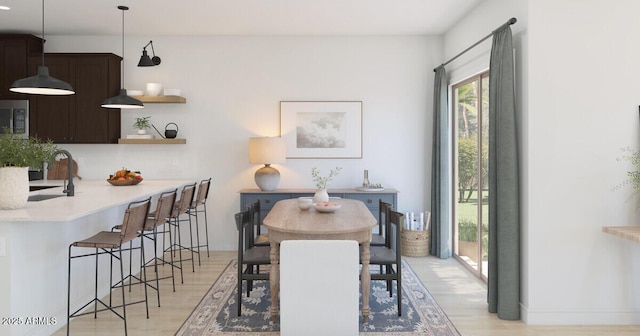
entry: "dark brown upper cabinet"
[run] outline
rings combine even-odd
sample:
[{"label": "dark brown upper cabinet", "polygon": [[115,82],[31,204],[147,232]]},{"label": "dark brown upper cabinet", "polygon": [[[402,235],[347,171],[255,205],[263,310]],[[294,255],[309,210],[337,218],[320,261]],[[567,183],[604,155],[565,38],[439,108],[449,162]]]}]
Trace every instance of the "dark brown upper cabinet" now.
[{"label": "dark brown upper cabinet", "polygon": [[42,40],[32,35],[24,34],[0,34],[0,99],[28,99],[24,94],[14,93],[9,90],[14,81],[23,78],[32,76],[36,74],[35,72],[31,74],[28,71],[28,60],[30,55],[41,55],[42,51]]},{"label": "dark brown upper cabinet", "polygon": [[[75,91],[75,95],[65,96],[55,96],[33,95],[29,96],[30,104],[30,135],[43,139],[50,139],[57,143],[117,143],[120,136],[120,109],[110,109],[102,108],[101,104],[104,99],[117,95],[120,89],[121,65],[122,57],[109,53],[46,53],[45,58],[45,64],[49,69],[50,75],[71,84]],[[30,56],[28,71],[35,74],[42,58]]]}]

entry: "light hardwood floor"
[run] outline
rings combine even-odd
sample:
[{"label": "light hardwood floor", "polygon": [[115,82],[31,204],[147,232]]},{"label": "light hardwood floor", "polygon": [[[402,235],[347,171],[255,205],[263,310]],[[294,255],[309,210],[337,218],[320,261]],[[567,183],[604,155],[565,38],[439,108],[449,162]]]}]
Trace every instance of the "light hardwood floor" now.
[{"label": "light hardwood floor", "polygon": [[[640,326],[528,326],[521,322],[504,321],[487,312],[486,301],[486,289],[483,283],[472,275],[453,258],[445,260],[433,257],[405,258],[409,263],[444,310],[462,335],[495,336],[534,335],[560,335],[564,336],[579,335],[640,335]],[[171,280],[162,280],[161,285],[161,307],[157,306],[155,292],[150,292],[150,318],[146,320],[144,304],[130,305],[127,310],[128,316],[129,335],[173,335],[231,260],[236,257],[236,252],[228,252],[212,252],[209,258],[203,255],[201,267],[196,266],[196,271],[192,272],[190,267],[184,271],[184,284],[176,283],[176,292],[172,292]],[[102,312],[95,320],[91,314],[71,320],[72,335],[122,335],[122,321],[107,312]],[[135,286],[130,294],[132,299],[142,298],[142,291]],[[53,335],[65,335],[67,326],[64,326]]]}]

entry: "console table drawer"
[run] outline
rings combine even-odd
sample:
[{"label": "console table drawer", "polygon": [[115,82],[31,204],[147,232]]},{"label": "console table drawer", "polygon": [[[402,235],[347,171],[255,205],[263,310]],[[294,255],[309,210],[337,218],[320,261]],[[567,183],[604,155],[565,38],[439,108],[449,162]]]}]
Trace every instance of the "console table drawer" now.
[{"label": "console table drawer", "polygon": [[260,203],[260,207],[261,211],[267,211],[271,209],[275,204],[277,202],[281,200],[290,199],[292,195],[286,194],[270,194],[265,193],[261,194],[249,194],[243,195],[243,207],[245,207],[249,204],[254,202],[259,199]]},{"label": "console table drawer", "polygon": [[372,210],[377,210],[379,207],[379,200],[392,204],[395,208],[397,206],[395,203],[395,195],[391,194],[381,194],[375,193],[377,194],[345,194],[344,197],[350,199],[355,199],[364,202],[367,207]]}]

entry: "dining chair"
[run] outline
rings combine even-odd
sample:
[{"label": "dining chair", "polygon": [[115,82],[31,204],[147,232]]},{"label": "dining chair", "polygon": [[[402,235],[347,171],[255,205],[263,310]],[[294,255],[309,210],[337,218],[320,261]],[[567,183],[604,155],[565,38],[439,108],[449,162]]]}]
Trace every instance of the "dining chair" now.
[{"label": "dining chair", "polygon": [[[206,248],[207,253],[207,257],[210,257],[209,247],[208,226],[206,203],[208,196],[211,182],[211,178],[207,179],[201,180],[198,186],[195,198],[187,212],[191,216],[195,217],[196,226],[196,245],[192,248],[197,248],[199,254],[200,248]],[[202,213],[204,217],[204,226],[205,232],[204,243],[201,243],[199,232],[200,224],[198,213]],[[199,266],[200,264],[200,256],[199,258]]]},{"label": "dining chair", "polygon": [[259,246],[268,246],[270,245],[267,233],[261,233],[262,220],[261,219],[261,214],[260,199],[248,204],[247,209],[250,214],[250,219],[253,225],[251,227],[251,233],[254,237],[254,245]]},{"label": "dining chair", "polygon": [[370,246],[370,265],[379,265],[384,266],[382,272],[376,273],[371,273],[371,280],[383,280],[387,282],[387,289],[391,298],[393,295],[392,281],[396,280],[397,304],[398,316],[402,316],[402,280],[401,241],[401,227],[405,216],[401,213],[388,209],[385,215],[387,219],[387,224],[385,230],[386,235],[385,240],[385,246]]},{"label": "dining chair", "polygon": [[254,280],[269,280],[269,273],[260,273],[259,268],[254,273],[254,266],[265,265],[270,264],[270,246],[255,246],[254,242],[254,238],[251,227],[253,224],[251,220],[250,210],[246,210],[235,214],[236,225],[238,232],[237,282],[237,315],[241,317],[242,295],[243,294],[242,285],[243,281],[246,281],[246,292],[248,297],[252,289]]},{"label": "dining chair", "polygon": [[387,202],[385,202],[380,199],[379,202],[378,231],[372,235],[372,239],[370,245],[373,246],[385,246],[386,242],[385,240],[387,223],[388,221],[388,211],[392,209],[393,205]]},{"label": "dining chair", "polygon": [[[124,275],[122,252],[122,245],[139,238],[149,212],[150,198],[141,201],[131,202],[125,211],[120,231],[101,231],[89,238],[71,243],[68,249],[68,267],[67,302],[67,335],[70,335],[70,319],[74,317],[90,314],[97,318],[97,312],[109,310],[124,321],[124,334],[127,335],[126,305],[145,302],[147,318],[149,318],[146,282],[144,288],[144,300],[127,303],[125,298]],[[72,259],[95,256],[94,298],[71,314],[71,289]],[[109,255],[111,259],[118,259],[120,266],[120,287],[122,291],[122,305],[112,306],[111,295],[108,305],[98,297],[98,264],[99,256],[105,254]],[[73,247],[80,248],[91,248],[96,250],[92,253],[77,255],[72,255]],[[94,307],[93,311],[84,312],[82,311],[93,303]],[[144,243],[141,238],[141,254],[144,261]],[[111,273],[109,277],[109,286],[114,289]],[[143,282],[147,281],[143,267]],[[105,308],[98,310],[98,304]],[[115,309],[122,308],[121,314]]]}]

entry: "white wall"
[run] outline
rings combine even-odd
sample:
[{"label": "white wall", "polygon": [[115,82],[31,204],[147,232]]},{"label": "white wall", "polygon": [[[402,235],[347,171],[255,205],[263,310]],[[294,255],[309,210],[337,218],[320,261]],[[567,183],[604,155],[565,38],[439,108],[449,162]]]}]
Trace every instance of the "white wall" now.
[{"label": "white wall", "polygon": [[[330,188],[353,188],[362,183],[364,169],[368,169],[371,182],[399,190],[399,207],[403,212],[429,209],[431,119],[433,68],[442,58],[441,39],[421,36],[371,37],[206,37],[126,36],[125,85],[127,89],[144,89],[146,82],[161,82],[165,88],[179,88],[187,99],[187,105],[147,105],[142,111],[122,111],[122,135],[131,134],[133,118],[139,116],[151,116],[151,122],[162,129],[167,122],[176,122],[179,126],[178,136],[187,138],[187,145],[63,145],[77,158],[82,178],[103,179],[122,166],[141,171],[146,178],[154,179],[177,178],[213,178],[208,207],[211,226],[210,234],[214,250],[235,250],[236,235],[233,214],[239,210],[239,189],[256,187],[252,176],[259,166],[248,164],[248,137],[279,135],[280,123],[279,102],[286,100],[363,100],[363,159],[290,159],[283,165],[276,166],[282,174],[281,188],[314,188],[309,171],[316,165],[323,173],[336,166],[344,167],[337,179],[330,183]],[[121,54],[120,36],[50,36],[46,48],[47,52],[111,52]],[[153,39],[156,53],[162,58],[162,65],[151,68],[136,68],[142,46]]]},{"label": "white wall", "polygon": [[[520,21],[513,26],[520,102],[523,193],[522,202],[522,318],[530,324],[639,324],[640,317],[640,245],[600,232],[603,226],[638,225],[637,203],[627,200],[630,190],[612,191],[612,187],[624,180],[628,165],[615,160],[622,155],[620,148],[628,146],[638,148],[638,101],[640,65],[637,60],[640,23],[633,17],[640,9],[640,3],[633,0],[611,2],[603,0],[579,1],[538,0],[534,1],[490,0],[475,9],[469,17],[445,36],[445,56],[476,41],[472,35],[484,31],[489,32],[513,15]],[[488,41],[478,53],[459,68],[464,69],[483,57],[491,45]]]}]

